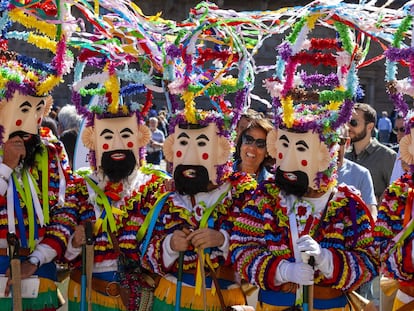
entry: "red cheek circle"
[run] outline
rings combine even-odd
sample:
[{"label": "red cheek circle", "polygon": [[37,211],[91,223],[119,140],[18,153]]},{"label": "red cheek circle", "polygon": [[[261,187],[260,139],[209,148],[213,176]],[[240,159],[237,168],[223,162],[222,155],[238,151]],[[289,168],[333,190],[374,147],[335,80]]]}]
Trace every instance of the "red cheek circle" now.
[{"label": "red cheek circle", "polygon": [[18,119],[20,120],[17,120],[15,124],[17,125],[15,126],[21,126],[22,124],[22,120]]},{"label": "red cheek circle", "polygon": [[205,160],[207,160],[209,157],[208,153],[203,153],[202,155],[202,159]]},{"label": "red cheek circle", "polygon": [[41,124],[42,118],[39,118],[37,122],[37,124]]},{"label": "red cheek circle", "polygon": [[302,160],[301,162],[302,166],[307,166],[308,164],[307,160]]},{"label": "red cheek circle", "polygon": [[127,145],[128,148],[133,148],[134,145],[133,142],[128,142]]},{"label": "red cheek circle", "polygon": [[104,143],[102,147],[104,150],[108,150],[109,149],[109,145],[105,143],[105,145]]},{"label": "red cheek circle", "polygon": [[279,159],[283,159],[283,154],[281,153],[279,153],[278,156]]},{"label": "red cheek circle", "polygon": [[176,153],[176,157],[180,158],[181,156],[182,158],[182,152],[181,151],[177,151]]}]

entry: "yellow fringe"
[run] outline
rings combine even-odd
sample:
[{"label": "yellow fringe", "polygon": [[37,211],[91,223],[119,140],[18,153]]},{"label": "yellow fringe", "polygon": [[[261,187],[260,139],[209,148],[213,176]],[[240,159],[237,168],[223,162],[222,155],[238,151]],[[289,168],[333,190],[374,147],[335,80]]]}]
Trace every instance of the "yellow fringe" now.
[{"label": "yellow fringe", "polygon": [[39,278],[40,282],[39,287],[39,294],[50,291],[56,291],[57,287],[54,281],[53,281],[49,279],[43,278]]},{"label": "yellow fringe", "polygon": [[[125,306],[124,306],[120,297],[113,297],[104,295],[92,290],[91,297],[91,301],[92,305],[97,305],[105,307],[112,308],[118,310],[126,310]],[[81,298],[81,285],[74,281],[70,279],[68,287],[68,300],[70,301],[79,303]]]},{"label": "yellow fringe", "polygon": [[[181,308],[190,308],[194,310],[204,310],[203,300],[202,296],[195,296],[195,288],[187,285],[183,284],[181,291]],[[174,305],[176,297],[176,283],[162,277],[155,291],[154,296],[168,304]],[[242,291],[239,286],[238,288],[226,289],[221,290],[226,306],[237,305],[241,305],[246,304],[246,302]],[[207,310],[212,311],[221,311],[221,306],[217,293],[213,296],[210,289],[206,289]]]},{"label": "yellow fringe", "polygon": [[393,306],[392,311],[397,311],[397,310],[405,305],[406,304],[402,302],[402,301],[397,298],[395,298]]}]

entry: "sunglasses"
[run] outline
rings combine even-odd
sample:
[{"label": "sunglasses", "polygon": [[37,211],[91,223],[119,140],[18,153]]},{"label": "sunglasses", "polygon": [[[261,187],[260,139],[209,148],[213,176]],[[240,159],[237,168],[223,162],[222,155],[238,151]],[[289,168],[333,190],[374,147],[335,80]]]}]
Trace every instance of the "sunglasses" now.
[{"label": "sunglasses", "polygon": [[395,133],[396,132],[399,132],[404,133],[405,132],[405,128],[404,127],[400,127],[398,128],[394,128]]},{"label": "sunglasses", "polygon": [[242,143],[246,145],[251,145],[255,144],[257,148],[262,148],[260,149],[266,148],[266,139],[256,139],[253,137],[249,135],[245,134],[242,138]]},{"label": "sunglasses", "polygon": [[361,123],[357,121],[358,120],[352,119],[349,121],[349,125],[353,127],[356,127]]}]

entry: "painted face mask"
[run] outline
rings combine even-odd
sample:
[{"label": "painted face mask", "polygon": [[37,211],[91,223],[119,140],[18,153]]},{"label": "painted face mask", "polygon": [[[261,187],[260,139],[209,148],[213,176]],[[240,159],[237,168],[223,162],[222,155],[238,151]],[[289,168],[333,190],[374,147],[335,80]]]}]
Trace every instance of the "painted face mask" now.
[{"label": "painted face mask", "polygon": [[317,190],[319,185],[316,182],[318,173],[327,169],[330,162],[329,151],[326,145],[320,141],[319,134],[310,132],[301,133],[280,129],[271,132],[269,139],[274,140],[270,146],[272,156],[276,158],[276,171],[275,180],[276,184],[288,193],[302,196],[311,188]]},{"label": "painted face mask", "polygon": [[180,193],[193,194],[206,191],[209,183],[216,184],[217,174],[217,166],[223,164],[227,161],[230,151],[230,144],[225,138],[218,135],[216,125],[212,123],[204,127],[194,128],[181,128],[177,125],[174,133],[167,138],[164,144],[164,152],[167,160],[173,162],[174,177],[176,188]]},{"label": "painted face mask", "polygon": [[139,148],[146,144],[149,140],[150,135],[149,130],[145,125],[138,125],[136,115],[129,117],[122,117],[101,119],[95,118],[95,122],[94,127],[89,127],[85,129],[82,138],[85,145],[90,149],[95,151],[96,163],[96,167],[103,169],[104,173],[114,181],[117,181],[130,175],[135,168],[139,165]]},{"label": "painted face mask", "polygon": [[37,135],[43,117],[46,111],[48,112],[50,107],[51,102],[47,102],[47,97],[36,97],[27,95],[23,95],[17,92],[15,92],[12,98],[9,100],[4,99],[0,104],[0,123],[3,127],[3,141],[7,141],[12,134],[16,132]]}]

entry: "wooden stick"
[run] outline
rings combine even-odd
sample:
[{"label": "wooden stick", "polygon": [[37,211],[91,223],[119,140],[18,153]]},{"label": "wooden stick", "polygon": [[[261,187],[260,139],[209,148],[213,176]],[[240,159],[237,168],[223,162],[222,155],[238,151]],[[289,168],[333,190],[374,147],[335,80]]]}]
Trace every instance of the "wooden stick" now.
[{"label": "wooden stick", "polygon": [[88,311],[92,311],[91,297],[92,289],[92,278],[94,259],[93,233],[92,222],[88,221],[85,228],[86,244],[85,250],[86,252],[86,269],[87,291],[87,295],[86,293],[87,299]]},{"label": "wooden stick", "polygon": [[7,233],[7,241],[9,246],[10,268],[11,277],[12,283],[12,293],[13,307],[13,311],[23,311],[22,304],[21,279],[21,262],[19,256],[19,242],[17,236],[13,233]]},{"label": "wooden stick", "polygon": [[205,272],[204,255],[202,248],[201,250],[198,250],[198,256],[200,267],[201,276],[202,280],[202,289],[203,301],[204,311],[208,310],[207,309],[207,305],[206,288]]}]

